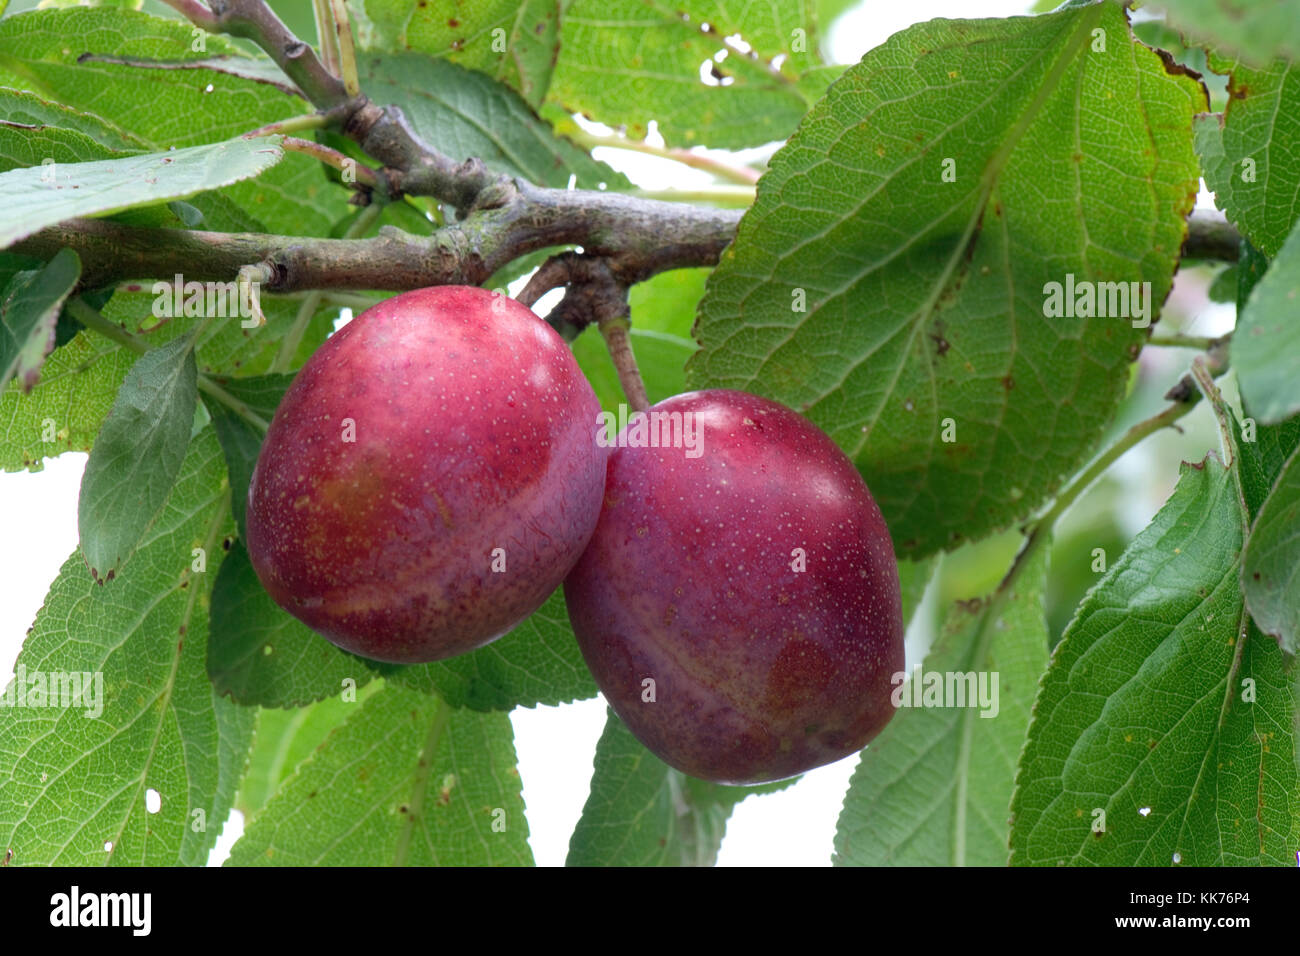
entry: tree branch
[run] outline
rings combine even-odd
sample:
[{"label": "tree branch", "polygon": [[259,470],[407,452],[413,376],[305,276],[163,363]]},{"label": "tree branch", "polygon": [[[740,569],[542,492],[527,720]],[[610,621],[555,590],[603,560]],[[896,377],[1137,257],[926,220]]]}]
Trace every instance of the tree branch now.
[{"label": "tree branch", "polygon": [[[350,96],[342,81],[327,70],[311,48],[294,37],[263,0],[210,0],[211,17],[196,0],[167,0],[203,26],[253,40],[273,58],[322,113],[384,167],[376,176],[398,194],[432,197],[457,209],[459,221],[425,238],[386,228],[375,240],[339,240],[131,228],[101,221],[75,220],[47,229],[17,245],[17,251],[49,256],[68,245],[83,258],[83,287],[183,273],[194,279],[225,281],[248,263],[264,263],[272,272],[266,292],[344,289],[402,290],[437,284],[480,284],[497,270],[529,252],[560,245],[580,245],[609,269],[612,279],[625,287],[672,268],[713,265],[734,235],[742,210],[705,208],[600,191],[548,189],[492,172],[477,157],[456,162],[419,138],[396,107],[380,107],[362,95]],[[1237,260],[1239,236],[1221,215],[1197,212],[1190,218],[1185,257]]]},{"label": "tree branch", "polygon": [[194,18],[195,8],[201,9],[197,0],[164,0],[205,29],[251,40],[272,58],[282,70],[318,108],[325,110],[345,102],[349,98],[342,80],[327,69],[310,46],[297,38],[263,0],[208,0],[211,17]]},{"label": "tree branch", "polygon": [[733,236],[741,212],[643,200],[614,193],[545,189],[508,181],[510,187],[497,195],[501,205],[478,209],[468,218],[425,237],[387,227],[374,239],[349,240],[131,227],[105,220],[73,219],[41,231],[13,247],[14,251],[49,259],[65,246],[77,251],[83,263],[83,288],[96,288],[122,281],[169,277],[177,273],[198,281],[230,281],[244,264],[265,262],[272,276],[263,286],[266,292],[288,292],[317,289],[398,291],[440,284],[480,284],[499,269],[529,252],[559,245],[579,245],[606,260],[617,279],[628,286],[666,269],[712,265]]},{"label": "tree branch", "polygon": [[1190,217],[1188,235],[1181,250],[1185,259],[1204,259],[1228,262],[1235,262],[1239,259],[1241,236],[1237,230],[1220,212],[1195,210]]}]

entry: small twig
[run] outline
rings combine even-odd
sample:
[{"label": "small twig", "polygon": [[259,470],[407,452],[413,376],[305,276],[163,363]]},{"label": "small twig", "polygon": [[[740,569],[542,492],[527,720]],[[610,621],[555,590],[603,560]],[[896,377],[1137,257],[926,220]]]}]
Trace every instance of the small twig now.
[{"label": "small twig", "polygon": [[995,615],[1010,595],[1019,577],[1034,555],[1046,544],[1057,521],[1093,483],[1121,457],[1152,434],[1169,427],[1179,427],[1175,424],[1195,407],[1201,396],[1194,392],[1184,400],[1176,401],[1157,414],[1134,425],[1078,474],[1063,491],[1058,494],[1052,506],[1028,528],[1023,545],[989,602],[987,612]]},{"label": "small twig", "polygon": [[166,0],[174,7],[205,29],[251,40],[267,53],[313,104],[325,111],[349,100],[343,82],[325,67],[310,46],[297,38],[263,0],[221,0],[210,10],[191,0]]},{"label": "small twig", "polygon": [[643,412],[649,410],[650,404],[632,349],[629,332],[630,324],[627,319],[610,317],[600,321],[598,325],[616,369],[623,390],[633,411]]},{"label": "small twig", "polygon": [[[1230,334],[1213,341],[1203,356],[1198,356],[1195,362],[1204,362],[1211,372],[1216,377],[1225,373],[1230,367],[1229,347],[1231,339]],[[1177,402],[1190,400],[1198,395],[1197,382],[1190,371],[1163,396],[1168,400]]]},{"label": "small twig", "polygon": [[249,139],[261,136],[276,134],[285,134],[308,131],[326,127],[333,121],[332,117],[326,113],[316,112],[288,118],[267,124],[244,134],[242,138]]},{"label": "small twig", "polygon": [[357,97],[360,92],[360,85],[356,59],[353,31],[346,0],[329,0],[332,13],[332,24],[336,39],[336,48],[338,56],[338,74],[343,81],[345,89],[349,97]]},{"label": "small twig", "polygon": [[340,76],[337,36],[334,29],[330,0],[312,0],[313,11],[321,54],[322,63],[327,70],[336,76]]},{"label": "small twig", "polygon": [[602,257],[569,251],[548,259],[538,270],[516,299],[530,308],[547,292],[555,288],[566,287],[565,295],[547,317],[547,321],[569,342],[588,325],[599,323],[609,318],[626,318],[630,313],[627,296],[629,283],[618,275],[611,261]]},{"label": "small twig", "polygon": [[1234,431],[1223,403],[1222,396],[1211,369],[1203,358],[1199,357],[1193,360],[1190,375],[1198,389],[1197,395],[1202,395],[1209,400],[1215,415],[1221,436],[1225,458],[1225,467],[1230,467],[1233,463],[1235,442]]},{"label": "small twig", "polygon": [[[387,194],[386,184],[379,173],[334,149],[316,142],[286,135],[281,144],[284,149],[311,156],[347,175],[351,174],[355,177],[354,182],[370,189],[378,189]],[[345,177],[344,182],[349,182]]]},{"label": "small twig", "polygon": [[519,294],[517,300],[531,308],[547,292],[555,288],[566,287],[565,295],[546,319],[567,340],[571,340],[588,325],[597,324],[604,339],[630,407],[637,412],[649,409],[649,401],[632,349],[629,332],[628,284],[621,280],[612,263],[604,258],[570,251],[550,258],[541,266]]},{"label": "small twig", "polygon": [[696,189],[668,189],[654,190],[638,189],[629,193],[639,198],[675,202],[708,202],[726,206],[739,207],[747,207],[753,203],[756,195],[756,188],[751,185],[720,185],[711,187]]},{"label": "small twig", "polygon": [[216,17],[210,9],[198,0],[163,0],[163,2],[177,11],[196,25],[211,32],[220,32],[220,27]]},{"label": "small twig", "polygon": [[576,253],[568,252],[547,259],[536,271],[516,297],[517,301],[531,309],[543,295],[555,288],[567,285],[573,278],[574,260],[580,257]]},{"label": "small twig", "polygon": [[1202,351],[1207,351],[1220,344],[1224,337],[1197,336],[1179,332],[1171,332],[1165,333],[1153,332],[1147,342],[1149,346],[1166,347],[1190,348]]},{"label": "small twig", "polygon": [[657,147],[643,141],[633,141],[620,136],[597,136],[578,128],[566,129],[567,137],[589,150],[601,147],[627,150],[663,158],[711,173],[731,182],[743,185],[754,185],[762,175],[759,171],[746,166],[735,165],[708,155],[678,148]]}]

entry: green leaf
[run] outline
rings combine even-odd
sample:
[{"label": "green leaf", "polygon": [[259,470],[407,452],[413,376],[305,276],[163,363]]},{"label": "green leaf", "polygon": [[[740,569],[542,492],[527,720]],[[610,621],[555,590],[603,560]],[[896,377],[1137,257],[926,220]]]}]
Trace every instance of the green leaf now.
[{"label": "green leaf", "polygon": [[48,160],[58,163],[73,163],[125,155],[145,151],[145,145],[95,116],[46,101],[28,91],[0,88],[0,171],[41,165]]},{"label": "green leaf", "polygon": [[1231,49],[1256,62],[1265,62],[1274,56],[1285,55],[1300,57],[1300,21],[1290,0],[1160,0],[1151,6],[1165,11],[1170,22],[1195,43],[1205,43],[1214,48]]},{"label": "green leaf", "polygon": [[[28,396],[15,383],[0,392],[0,468],[11,471],[24,468],[38,470],[43,459],[71,450],[88,451],[136,354],[95,333],[82,333],[52,352],[44,365],[40,381]],[[279,350],[280,342],[297,315],[299,302],[265,297],[262,303],[268,325],[254,330],[243,329],[238,320],[210,322],[202,332],[195,354],[200,370],[208,373],[258,372],[267,368]],[[152,295],[118,293],[101,309],[105,317],[137,333],[144,319],[151,318]],[[326,307],[311,320],[295,361],[299,366],[328,335],[337,310]],[[144,336],[151,344],[168,342],[191,331],[202,319],[186,317],[170,319],[151,328]],[[256,383],[258,379],[219,379],[219,383],[233,393],[244,394],[244,382]],[[224,443],[229,436],[219,431]]]},{"label": "green leaf", "polygon": [[232,851],[228,865],[326,866],[423,865],[530,865],[532,859],[509,718],[504,714],[484,714],[453,708],[440,699],[388,685],[361,704],[297,770],[250,823]]},{"label": "green leaf", "polygon": [[433,56],[444,56],[462,66],[478,70],[514,88],[533,108],[539,106],[549,87],[559,48],[559,26],[567,0],[485,0],[473,5],[422,4],[409,0],[365,0],[364,9],[376,29],[376,45],[385,50],[410,49]]},{"label": "green leaf", "polygon": [[649,280],[633,285],[629,291],[630,322],[634,330],[663,332],[683,339],[690,339],[692,327],[712,269],[694,268],[670,270],[654,276]]},{"label": "green leaf", "polygon": [[[224,453],[230,478],[232,509],[241,538],[246,540],[245,519],[249,484],[259,455],[265,432],[220,401],[205,394],[203,401],[209,412]],[[284,394],[295,376],[284,374],[273,374],[265,376],[220,380],[220,387],[242,403],[253,414],[269,425]]]},{"label": "green leaf", "polygon": [[1247,543],[1242,565],[1241,582],[1249,612],[1260,630],[1278,639],[1285,650],[1294,656],[1300,648],[1300,557],[1300,451],[1292,454],[1275,486],[1259,512]]},{"label": "green leaf", "polygon": [[126,377],[91,452],[82,481],[78,506],[78,522],[82,551],[93,578],[101,583],[111,579],[135,548],[166,501],[180,471],[190,439],[197,396],[197,377],[191,341],[185,337],[141,356]]},{"label": "green leaf", "polygon": [[[300,97],[287,95],[279,86],[232,74],[228,65],[213,70],[205,65],[216,57],[236,55],[251,65],[258,64],[225,37],[205,34],[205,50],[193,50],[193,25],[175,18],[161,18],[127,10],[81,7],[19,14],[0,21],[0,83],[36,91],[45,98],[90,113],[156,151],[227,140],[273,121],[306,112],[310,108]],[[206,228],[322,236],[347,207],[347,190],[329,185],[318,161],[295,152],[259,176],[191,201],[209,217]],[[252,227],[213,224],[212,204],[255,210],[257,225]]]},{"label": "green leaf", "polygon": [[79,257],[70,249],[63,249],[41,270],[19,273],[11,280],[0,298],[0,389],[16,376],[25,392],[30,392],[37,382],[42,364],[55,345],[56,327],[64,302],[80,278],[81,269]]},{"label": "green leaf", "polygon": [[24,393],[17,382],[0,392],[0,467],[9,472],[22,469],[39,470],[44,459],[70,450],[88,452],[136,355],[97,335],[82,332],[67,344],[56,349],[45,362],[40,379],[29,395]]},{"label": "green leaf", "polygon": [[1300,325],[1296,313],[1297,298],[1300,294],[1300,229],[1299,225],[1254,288],[1240,314],[1230,347],[1232,364],[1237,372],[1243,403],[1258,420],[1268,424],[1280,422],[1300,412]]},{"label": "green leaf", "polygon": [[1011,845],[1012,864],[1185,865],[1293,865],[1300,834],[1300,787],[1295,758],[1295,676],[1276,642],[1261,635],[1245,612],[1238,576],[1245,521],[1243,497],[1234,473],[1209,456],[1201,465],[1185,465],[1173,496],[1084,600],[1057,648],[1040,690],[1016,779]]},{"label": "green leaf", "polygon": [[[945,633],[907,683],[894,689],[899,712],[864,752],[850,783],[836,833],[834,862],[838,865],[1001,866],[1007,861],[1008,817],[1017,760],[1027,729],[1038,678],[1047,663],[1048,637],[1043,605],[1049,547],[1045,541],[1021,572],[1011,591],[976,608],[960,604],[951,616]],[[926,701],[933,675],[942,682],[962,680],[963,707],[946,697]],[[917,694],[927,706],[913,706]],[[983,680],[983,691],[970,697]]]},{"label": "green leaf", "polygon": [[1216,204],[1256,247],[1270,257],[1277,255],[1300,215],[1300,165],[1294,161],[1300,149],[1300,68],[1280,60],[1255,70],[1211,53],[1210,68],[1222,73],[1231,73],[1226,112],[1198,117],[1195,124],[1195,142],[1208,187],[1214,192]]},{"label": "green leaf", "polygon": [[[737,149],[785,139],[840,69],[824,66],[819,57],[815,5],[801,0],[777,0],[764,4],[734,4],[705,0],[670,3],[659,0],[573,0],[563,17],[560,50],[548,98],[571,112],[579,112],[610,126],[625,127],[630,139],[644,139],[652,119],[669,145]],[[702,78],[701,69],[707,60],[712,63],[711,85]],[[745,44],[752,48],[753,56],[741,52]]]},{"label": "green leaf", "polygon": [[1262,425],[1245,420],[1239,423],[1234,415],[1229,419],[1233,429],[1233,442],[1239,455],[1234,463],[1242,489],[1246,512],[1252,522],[1256,521],[1260,511],[1278,483],[1292,455],[1300,445],[1300,415],[1277,425]]},{"label": "green leaf", "polygon": [[305,707],[294,709],[262,709],[258,711],[256,729],[246,771],[235,799],[235,807],[247,818],[261,810],[300,763],[312,754],[324,741],[330,732],[347,718],[365,698],[383,686],[383,681],[376,680],[357,691],[355,702],[336,695]]},{"label": "green leaf", "polygon": [[349,686],[354,688],[368,683],[375,674],[362,660],[339,649],[278,606],[261,585],[242,541],[233,543],[214,584],[211,602],[207,668],[213,687],[239,704],[256,704],[266,707],[295,707],[340,694]]},{"label": "green leaf", "polygon": [[[56,579],[17,660],[18,675],[90,673],[102,675],[102,717],[88,720],[85,708],[9,707],[0,723],[0,842],[12,865],[203,865],[229,811],[250,744],[255,712],[221,699],[208,683],[204,667],[207,624],[203,607],[215,568],[210,557],[206,573],[193,572],[193,548],[204,546],[211,557],[228,522],[220,449],[210,431],[203,431],[193,443],[168,502],[111,589],[97,587],[85,574],[83,556],[74,553]],[[156,813],[147,811],[149,789],[162,799]]]},{"label": "green leaf", "polygon": [[1222,111],[1227,99],[1227,77],[1211,71],[1208,65],[1207,50],[1199,46],[1189,46],[1177,30],[1170,27],[1164,20],[1151,19],[1134,22],[1132,26],[1134,35],[1147,46],[1163,50],[1177,63],[1199,74],[1209,94],[1210,108],[1214,111]]},{"label": "green leaf", "polygon": [[444,697],[453,706],[481,710],[510,710],[517,706],[554,705],[595,696],[598,691],[580,653],[570,625],[561,590],[557,589],[541,608],[501,638],[473,652],[435,663],[403,666],[370,662],[389,682]]},{"label": "green leaf", "polygon": [[557,137],[515,92],[484,75],[422,54],[408,53],[364,57],[359,65],[363,87],[374,101],[399,106],[415,133],[457,161],[477,156],[492,170],[524,178],[539,185],[564,188],[573,174],[580,188],[596,188],[600,182],[614,189],[629,187],[623,175],[594,160],[570,141]]},{"label": "green leaf", "polygon": [[[280,350],[282,341],[294,325],[302,301],[263,294],[261,303],[267,324],[247,329],[234,274],[227,282],[195,283],[187,293],[183,284],[178,295],[174,277],[147,285],[127,286],[145,291],[117,292],[102,310],[104,317],[139,335],[152,347],[200,329],[195,351],[199,370],[227,382],[227,376],[259,377],[268,371]],[[293,362],[299,366],[327,337],[339,312],[336,306],[321,306],[309,321],[307,329]],[[193,294],[196,306],[186,315],[185,304]]]},{"label": "green leaf", "polygon": [[714,784],[689,777],[665,765],[638,741],[611,710],[597,746],[591,790],[582,815],[572,836],[566,866],[712,866],[716,861],[729,816],[737,803],[749,796],[779,791],[797,782],[797,778],[751,787],[737,787]]},{"label": "green leaf", "polygon": [[1169,290],[1198,177],[1189,135],[1192,115],[1206,106],[1202,87],[1184,75],[1168,75],[1158,55],[1131,40],[1122,8],[1108,2],[1031,18],[923,23],[896,34],[837,81],[770,165],[735,240],[710,278],[695,335],[703,347],[687,366],[692,387],[730,387],[766,395],[808,415],[846,450],[867,478],[903,556],[919,557],[1001,529],[1031,513],[1091,453],[1125,394],[1129,364],[1146,336],[1117,298],[1104,318],[1049,314],[1049,283],[1152,283],[1145,304],[1154,312]]},{"label": "green leaf", "polygon": [[251,140],[241,139],[167,152],[114,159],[11,170],[0,174],[0,190],[6,194],[7,222],[0,225],[0,246],[8,246],[49,226],[73,217],[99,215],[190,196],[260,174],[282,158],[278,135]]}]

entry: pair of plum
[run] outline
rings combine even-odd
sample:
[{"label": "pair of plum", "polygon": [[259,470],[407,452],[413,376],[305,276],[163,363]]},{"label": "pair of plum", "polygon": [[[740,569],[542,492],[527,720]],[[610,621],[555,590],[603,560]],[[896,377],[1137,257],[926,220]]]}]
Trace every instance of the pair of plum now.
[{"label": "pair of plum", "polygon": [[863,748],[891,717],[891,676],[903,668],[902,625],[896,564],[887,528],[859,473],[827,435],[786,407],[747,393],[717,390],[678,395],[652,408],[651,428],[628,426],[611,445],[596,397],[565,342],[535,313],[511,299],[478,288],[445,286],[404,293],[372,307],[327,340],[297,375],[273,418],[249,488],[247,546],[260,581],[278,603],[332,643],[366,658],[403,663],[435,661],[482,647],[524,620],[563,582],[568,612],[583,656],[610,705],[639,739],[665,762],[695,777],[734,784],[779,780]]}]

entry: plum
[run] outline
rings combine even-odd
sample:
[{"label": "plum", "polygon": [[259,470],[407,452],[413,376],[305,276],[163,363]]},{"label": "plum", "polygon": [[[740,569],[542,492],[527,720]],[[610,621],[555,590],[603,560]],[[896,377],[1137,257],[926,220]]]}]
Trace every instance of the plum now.
[{"label": "plum", "polygon": [[250,484],[247,513],[247,549],[262,585],[281,606],[336,645],[370,659],[401,663],[434,661],[475,649],[500,636],[543,604],[582,554],[599,516],[608,452],[597,440],[598,401],[565,342],[532,311],[513,300],[478,288],[443,286],[404,293],[369,308],[327,340],[300,370],[273,417]]},{"label": "plum", "polygon": [[609,463],[603,507],[593,539],[564,584],[569,615],[585,660],[611,707],[647,748],[671,766],[698,778],[730,785],[780,780],[856,752],[892,718],[891,677],[904,668],[903,627],[897,566],[888,529],[863,479],[843,452],[816,426],[783,405],[739,391],[713,390],[680,395],[657,404],[638,427],[634,418],[620,434]]}]

